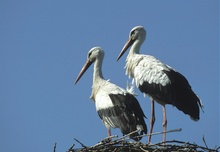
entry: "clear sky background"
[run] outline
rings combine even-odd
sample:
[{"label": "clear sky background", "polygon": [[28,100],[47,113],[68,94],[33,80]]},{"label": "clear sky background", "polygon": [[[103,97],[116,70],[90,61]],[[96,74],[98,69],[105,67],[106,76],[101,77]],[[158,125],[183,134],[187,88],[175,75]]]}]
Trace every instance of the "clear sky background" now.
[{"label": "clear sky background", "polygon": [[[141,49],[141,53],[152,55],[174,68],[187,78],[195,92],[200,96],[205,108],[205,113],[201,113],[199,122],[192,121],[188,116],[171,106],[167,105],[168,129],[182,128],[182,132],[167,134],[167,140],[177,140],[194,142],[200,145],[204,145],[202,140],[203,134],[207,144],[211,149],[219,145],[219,26],[219,0],[187,0],[183,1],[169,0],[151,1],[147,0],[127,1],[85,1],[67,0],[63,1],[51,0],[25,0],[16,1],[12,0],[1,0],[0,5],[0,133],[0,151],[8,152],[15,151],[52,151],[54,143],[57,142],[57,152],[65,151],[74,143],[80,147],[73,139],[76,138],[88,146],[94,145],[102,139],[107,136],[107,131],[97,115],[94,104],[89,98],[91,93],[93,67],[89,69],[75,86],[73,84],[87,57],[87,53],[93,46],[101,46],[105,52],[103,67],[103,73],[105,78],[125,89],[128,78],[125,74],[125,61],[127,53],[116,63],[116,58],[127,40],[130,30],[137,25],[143,25],[147,31],[147,37]],[[148,97],[144,98],[138,89],[135,89],[139,101],[147,117],[146,123],[149,129],[150,109],[150,103]],[[156,120],[154,132],[162,131],[162,107],[156,103]],[[162,141],[162,135],[152,136],[153,143]],[[122,135],[119,129],[113,129],[112,134]],[[141,140],[146,143],[146,137]]]}]

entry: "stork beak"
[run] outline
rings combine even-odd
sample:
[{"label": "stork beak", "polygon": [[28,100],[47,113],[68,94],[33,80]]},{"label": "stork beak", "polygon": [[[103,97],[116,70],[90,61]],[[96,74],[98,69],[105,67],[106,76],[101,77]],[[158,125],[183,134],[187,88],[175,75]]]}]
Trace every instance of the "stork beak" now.
[{"label": "stork beak", "polygon": [[76,79],[74,84],[76,84],[85,72],[91,65],[93,62],[88,59],[82,68],[79,74],[78,73],[78,77]]},{"label": "stork beak", "polygon": [[117,62],[126,51],[134,42],[136,40],[132,40],[132,38],[129,38],[125,45],[124,46],[117,59]]}]

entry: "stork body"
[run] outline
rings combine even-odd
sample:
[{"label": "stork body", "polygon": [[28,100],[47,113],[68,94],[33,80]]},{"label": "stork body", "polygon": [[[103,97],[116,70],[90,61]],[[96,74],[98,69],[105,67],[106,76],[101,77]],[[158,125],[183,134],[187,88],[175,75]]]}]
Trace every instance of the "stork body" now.
[{"label": "stork body", "polygon": [[[95,47],[90,50],[88,54],[88,58],[86,63],[83,67],[76,80],[75,85],[81,77],[91,64],[94,63],[93,83],[92,88],[92,93],[90,98],[95,102],[96,111],[106,127],[108,131],[108,136],[112,135],[111,134],[111,128],[119,128],[123,134],[127,134],[136,130],[139,129],[141,134],[147,133],[147,127],[144,120],[145,116],[137,100],[131,93],[104,79],[102,73],[102,63],[104,56],[104,51],[99,47]],[[135,140],[141,140],[134,137],[140,135],[136,133],[129,136]]]},{"label": "stork body", "polygon": [[[152,133],[154,122],[155,121],[154,102],[155,101],[162,105],[163,109],[163,114],[164,118],[163,125],[164,131],[166,131],[167,121],[165,104],[171,104],[184,113],[189,115],[193,120],[198,121],[200,117],[199,116],[199,106],[203,108],[201,101],[191,88],[191,87],[187,80],[183,75],[176,71],[171,67],[163,63],[154,57],[149,55],[139,54],[140,48],[145,39],[146,35],[145,29],[141,25],[133,28],[130,32],[129,40],[127,42],[119,55],[117,60],[121,59],[120,58],[131,45],[131,48],[128,54],[126,61],[126,74],[130,77],[134,78],[137,86],[139,90],[150,97],[152,105],[152,111],[150,123],[150,134]],[[166,139],[166,133],[164,133],[163,140],[164,142]],[[150,143],[151,137],[150,135],[147,142]]]}]

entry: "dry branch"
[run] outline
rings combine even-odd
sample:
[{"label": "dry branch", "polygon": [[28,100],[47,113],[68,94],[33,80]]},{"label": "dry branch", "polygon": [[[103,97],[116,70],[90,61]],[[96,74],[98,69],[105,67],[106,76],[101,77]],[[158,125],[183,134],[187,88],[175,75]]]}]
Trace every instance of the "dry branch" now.
[{"label": "dry branch", "polygon": [[54,152],[56,152],[56,144],[58,143],[55,143],[54,146]]}]

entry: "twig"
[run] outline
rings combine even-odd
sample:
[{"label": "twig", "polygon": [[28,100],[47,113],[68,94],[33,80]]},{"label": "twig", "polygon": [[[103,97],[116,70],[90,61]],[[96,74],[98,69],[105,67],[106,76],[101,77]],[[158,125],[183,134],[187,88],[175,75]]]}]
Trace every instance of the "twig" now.
[{"label": "twig", "polygon": [[56,152],[56,144],[58,143],[55,143],[54,146],[54,152]]},{"label": "twig", "polygon": [[[138,129],[132,132],[130,132],[130,133],[125,135],[120,138],[116,139],[119,140],[124,139],[129,136],[135,133],[141,131]],[[138,137],[138,136],[137,135],[137,137]],[[136,138],[136,137],[135,136],[135,138]],[[129,137],[129,139],[130,139],[130,138]]]},{"label": "twig", "polygon": [[205,140],[204,136],[203,134],[203,138],[202,138],[204,143],[206,147],[207,149],[208,147]]},{"label": "twig", "polygon": [[105,145],[105,144],[110,142],[112,138],[116,138],[119,136],[117,135],[114,135],[107,137],[101,140],[101,142],[99,142],[96,144],[90,147],[94,148],[98,146]]},{"label": "twig", "polygon": [[138,136],[136,136],[136,138],[145,137],[145,136],[149,136],[152,135],[150,136],[155,135],[166,133],[176,132],[180,132],[182,130],[180,127],[179,129],[175,129],[167,131],[159,132],[157,132],[149,134],[145,134]]},{"label": "twig", "polygon": [[111,135],[113,136],[109,136],[101,140],[103,141],[100,142],[103,142],[111,140],[113,138],[117,138],[119,136],[117,135]]},{"label": "twig", "polygon": [[73,148],[75,145],[76,144],[72,144],[70,148],[69,148],[67,152],[70,152],[74,151]]},{"label": "twig", "polygon": [[220,146],[219,146],[214,149],[217,151],[220,149]]},{"label": "twig", "polygon": [[[200,146],[194,143],[194,144],[187,142],[180,141],[176,140],[172,140],[172,141],[161,142],[154,145],[160,145],[166,143],[174,143],[183,144],[186,146],[184,147],[191,148],[195,148],[195,149],[199,148],[203,150],[204,150],[208,151],[206,150],[211,151],[215,151],[215,150],[207,148],[207,147]],[[177,146],[176,144],[175,146]]]},{"label": "twig", "polygon": [[87,146],[86,146],[81,142],[75,138],[73,139],[78,142],[80,144],[81,144],[82,147],[87,148]]},{"label": "twig", "polygon": [[145,152],[148,152],[148,150],[143,149],[140,145],[140,149]]}]

